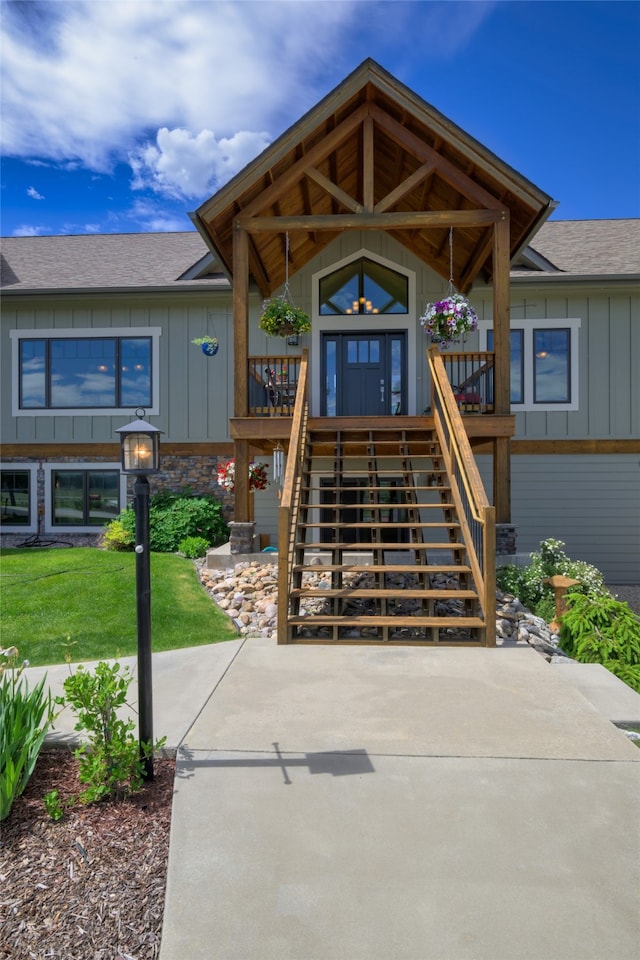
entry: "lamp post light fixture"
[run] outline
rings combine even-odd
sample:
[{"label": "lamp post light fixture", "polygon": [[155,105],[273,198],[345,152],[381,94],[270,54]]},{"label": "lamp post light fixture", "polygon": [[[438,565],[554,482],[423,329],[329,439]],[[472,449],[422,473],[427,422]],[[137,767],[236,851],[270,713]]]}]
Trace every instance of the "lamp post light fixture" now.
[{"label": "lamp post light fixture", "polygon": [[145,411],[139,408],[136,412],[137,419],[115,431],[120,434],[121,452],[121,472],[136,477],[134,487],[137,624],[138,654],[138,698],[140,755],[143,765],[143,778],[151,781],[154,775],[153,760],[153,724],[151,618],[150,556],[149,545],[149,484],[147,475],[159,472],[159,436],[162,431],[144,420]]}]

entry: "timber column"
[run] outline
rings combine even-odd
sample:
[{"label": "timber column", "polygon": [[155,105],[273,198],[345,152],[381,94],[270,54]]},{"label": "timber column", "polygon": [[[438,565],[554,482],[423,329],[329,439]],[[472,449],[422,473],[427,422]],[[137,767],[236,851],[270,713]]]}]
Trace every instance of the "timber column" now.
[{"label": "timber column", "polygon": [[[504,210],[502,219],[494,224],[493,243],[493,321],[495,362],[494,381],[494,410],[496,415],[506,415],[510,413],[510,226],[508,210]],[[494,465],[493,488],[496,524],[506,524],[511,522],[511,483],[510,438],[497,438],[493,441],[494,453]]]},{"label": "timber column", "polygon": [[[236,221],[234,225],[233,242],[233,319],[234,341],[234,414],[235,418],[248,417],[248,338],[249,253],[248,234]],[[234,521],[241,523],[246,523],[252,520],[250,508],[249,475],[249,444],[245,441],[234,441],[235,463],[234,506]]]}]

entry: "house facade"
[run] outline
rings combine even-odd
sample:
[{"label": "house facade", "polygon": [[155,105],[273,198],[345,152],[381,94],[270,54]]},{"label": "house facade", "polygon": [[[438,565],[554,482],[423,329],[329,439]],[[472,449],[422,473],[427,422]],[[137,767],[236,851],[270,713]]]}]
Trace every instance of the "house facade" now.
[{"label": "house facade", "polygon": [[[253,525],[263,542],[279,543],[279,482],[253,495],[244,474],[251,459],[272,464],[277,450],[288,452],[300,373],[308,368],[308,417],[317,425],[427,427],[433,415],[433,378],[421,316],[427,304],[445,296],[451,282],[471,300],[479,316],[478,329],[442,356],[462,424],[504,537],[498,551],[528,553],[548,536],[564,540],[568,554],[595,564],[611,583],[640,583],[640,221],[549,221],[553,200],[513,171],[369,60],[192,216],[197,231],[175,234],[10,238],[2,243],[2,428],[0,528],[3,542],[93,542],[102,526],[128,502],[115,431],[140,411],[162,431],[162,470],[151,488],[219,493],[232,520]],[[296,339],[268,337],[258,326],[263,299],[284,291],[311,316],[312,331]],[[236,459],[236,495],[225,494],[216,483],[217,466],[232,457]],[[209,357],[191,340],[215,336],[219,351]]]}]

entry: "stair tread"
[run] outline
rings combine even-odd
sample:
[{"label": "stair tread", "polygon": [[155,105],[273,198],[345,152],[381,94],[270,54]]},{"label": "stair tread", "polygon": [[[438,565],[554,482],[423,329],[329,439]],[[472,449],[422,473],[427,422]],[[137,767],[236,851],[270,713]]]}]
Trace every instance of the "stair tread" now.
[{"label": "stair tread", "polygon": [[407,564],[370,564],[348,565],[318,563],[294,565],[293,570],[297,572],[328,572],[341,571],[345,573],[362,573],[366,572],[385,573],[414,572],[418,574],[457,573],[467,574],[471,573],[471,567],[464,565],[433,565],[427,564],[423,565]]},{"label": "stair tread", "polygon": [[478,594],[472,590],[460,589],[423,589],[396,587],[374,588],[363,588],[353,587],[333,588],[303,587],[290,590],[291,596],[308,597],[349,598],[364,598],[368,599],[383,598],[403,599],[407,598],[434,599],[478,599]]},{"label": "stair tread", "polygon": [[399,529],[412,529],[416,528],[437,529],[459,529],[459,523],[451,521],[432,522],[422,521],[392,521],[371,522],[364,521],[344,522],[328,522],[302,521],[297,525],[302,528],[334,529],[338,530],[351,529],[386,529],[390,526]]},{"label": "stair tread", "polygon": [[297,542],[294,546],[295,549],[323,549],[329,552],[339,549],[345,550],[380,551],[391,551],[400,552],[429,549],[434,550],[466,550],[464,543],[447,543],[432,542],[410,543],[403,542],[367,543],[356,543],[342,542],[329,544]]},{"label": "stair tread", "polygon": [[355,616],[321,615],[291,616],[287,619],[290,625],[301,626],[360,626],[365,627],[388,626],[396,627],[407,626],[413,627],[430,626],[442,628],[453,627],[484,628],[486,623],[479,617],[471,617],[421,616],[414,614],[409,616]]}]

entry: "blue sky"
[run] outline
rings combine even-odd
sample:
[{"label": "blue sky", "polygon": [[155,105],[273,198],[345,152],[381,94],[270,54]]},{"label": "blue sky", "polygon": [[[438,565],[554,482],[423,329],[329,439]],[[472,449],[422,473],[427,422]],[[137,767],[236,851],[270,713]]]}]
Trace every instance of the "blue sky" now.
[{"label": "blue sky", "polygon": [[554,219],[640,217],[640,2],[566,2],[491,0],[432,2],[393,0],[259,0],[126,0],[1,0],[1,129],[2,159],[0,206],[2,235],[109,233],[192,229],[188,215],[369,55],[447,117],[560,202]]}]

